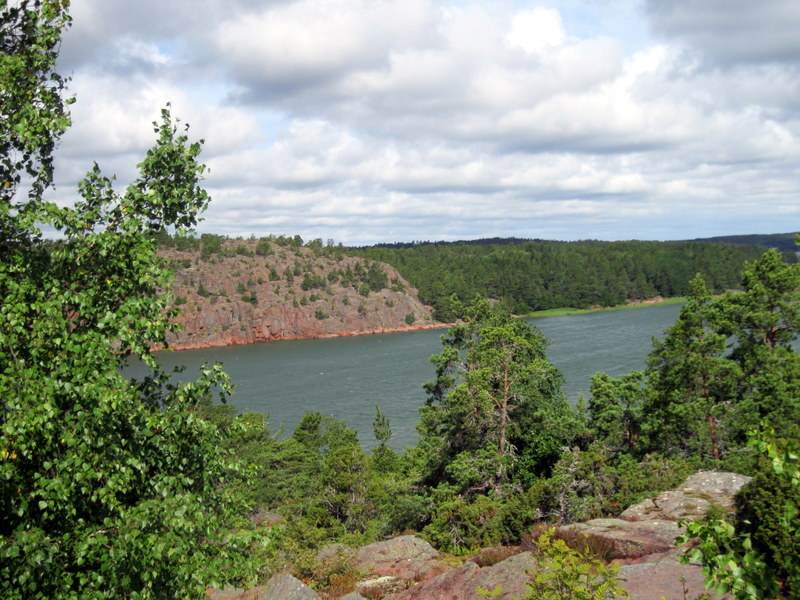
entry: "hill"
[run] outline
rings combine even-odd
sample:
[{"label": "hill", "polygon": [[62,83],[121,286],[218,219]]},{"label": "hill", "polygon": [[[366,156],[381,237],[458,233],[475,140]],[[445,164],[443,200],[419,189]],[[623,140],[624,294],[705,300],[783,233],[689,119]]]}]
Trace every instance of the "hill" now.
[{"label": "hill", "polygon": [[172,320],[182,326],[179,332],[168,336],[168,345],[175,349],[184,349],[253,343],[264,341],[328,337],[418,329],[434,326],[430,308],[419,302],[415,290],[390,266],[371,260],[343,255],[341,251],[266,240],[228,240],[218,236],[204,236],[199,239],[187,242],[176,241],[163,245],[159,253],[170,264],[175,276],[173,291],[180,314]]},{"label": "hill", "polygon": [[774,248],[783,252],[796,252],[798,248],[795,241],[798,233],[782,233],[780,234],[753,234],[743,235],[721,236],[706,238],[699,238],[691,241],[734,244],[757,245],[767,248]]}]

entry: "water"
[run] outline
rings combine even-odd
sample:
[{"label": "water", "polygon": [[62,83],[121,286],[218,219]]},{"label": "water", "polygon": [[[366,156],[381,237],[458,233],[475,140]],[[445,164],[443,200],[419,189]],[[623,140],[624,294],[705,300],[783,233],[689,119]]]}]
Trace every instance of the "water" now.
[{"label": "water", "polygon": [[[440,338],[444,330],[421,331],[317,340],[300,340],[164,353],[158,355],[159,362],[168,370],[177,365],[185,365],[184,379],[194,378],[203,362],[221,362],[234,381],[236,393],[230,400],[238,409],[270,413],[271,430],[276,432],[282,423],[288,435],[307,411],[316,410],[338,419],[343,419],[358,432],[360,441],[367,446],[375,445],[372,429],[376,402],[390,420],[393,434],[389,444],[397,450],[416,444],[415,426],[425,397],[422,385],[435,377],[429,357],[441,350]],[[587,399],[591,375],[601,370],[615,377],[644,367],[653,336],[658,336],[677,318],[679,305],[661,305],[636,310],[612,311],[533,319],[529,321],[550,339],[548,358],[565,376],[565,392],[573,404],[582,393]]]}]

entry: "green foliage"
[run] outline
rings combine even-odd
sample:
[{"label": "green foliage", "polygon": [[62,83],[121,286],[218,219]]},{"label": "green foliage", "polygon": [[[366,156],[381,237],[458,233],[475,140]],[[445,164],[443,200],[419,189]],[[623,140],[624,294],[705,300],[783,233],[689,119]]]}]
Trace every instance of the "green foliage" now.
[{"label": "green foliage", "polygon": [[430,522],[421,532],[432,544],[455,554],[462,554],[470,552],[482,546],[489,546],[501,543],[504,536],[502,515],[501,511],[502,501],[482,494],[471,501],[451,494],[446,498],[444,489],[440,487],[434,506]]},{"label": "green foliage", "polygon": [[783,567],[797,561],[800,556],[800,539],[797,535],[796,526],[791,526],[791,519],[786,519],[785,506],[800,506],[800,488],[793,487],[789,481],[774,472],[770,465],[767,469],[759,471],[751,482],[745,486],[737,496],[737,518],[736,535],[747,536],[752,542],[752,548],[761,555],[765,563],[782,579],[789,575]]},{"label": "green foliage", "polygon": [[[172,120],[167,109],[153,128],[158,139],[139,165],[139,177],[120,194],[96,165],[79,185],[80,198],[70,207],[60,207],[41,198],[52,177],[52,149],[69,122],[60,98],[64,80],[52,72],[61,31],[69,22],[66,2],[29,1],[0,7],[3,45],[0,72],[4,117],[0,126],[0,160],[3,184],[0,193],[0,294],[4,299],[0,312],[0,482],[0,595],[5,598],[201,597],[210,582],[236,582],[252,573],[250,537],[238,518],[247,508],[227,484],[244,474],[224,445],[226,433],[197,414],[200,403],[217,389],[225,396],[229,380],[218,368],[203,368],[197,381],[174,384],[159,369],[149,349],[164,342],[170,313],[169,272],[156,255],[157,234],[170,226],[182,230],[193,227],[209,199],[199,183],[206,168],[196,161],[201,149]],[[139,358],[151,371],[142,381],[127,380],[120,369],[130,355]],[[43,242],[40,227],[48,227],[60,234],[56,242]],[[18,188],[24,180],[31,186],[26,195]]]},{"label": "green foliage", "polygon": [[800,265],[783,263],[778,252],[769,251],[758,260],[747,264],[742,275],[743,290],[712,297],[699,277],[692,280],[692,292],[675,325],[668,329],[664,341],[656,343],[648,363],[647,378],[648,392],[642,405],[644,450],[702,457],[711,466],[718,466],[730,461],[741,464],[740,452],[746,442],[746,432],[757,426],[761,419],[790,424],[800,424],[800,356],[791,346],[800,325]]},{"label": "green foliage", "polygon": [[669,459],[656,455],[649,455],[638,461],[628,454],[611,452],[599,441],[582,450],[576,447],[564,453],[553,469],[550,477],[534,482],[540,490],[541,498],[538,507],[542,514],[563,523],[577,522],[599,517],[616,516],[625,508],[653,494],[673,487],[682,482],[693,469],[691,463]]},{"label": "green foliage", "polygon": [[353,251],[370,259],[389,263],[416,288],[423,302],[434,307],[434,318],[446,322],[454,321],[449,299],[453,293],[464,302],[477,295],[506,300],[511,310],[519,314],[559,307],[587,308],[593,306],[613,306],[627,301],[658,296],[670,297],[687,295],[689,289],[688,282],[695,273],[701,272],[715,293],[741,287],[741,267],[745,261],[757,258],[765,249],[754,246],[697,242],[600,242],[596,241],[564,242],[533,240],[483,240],[472,243],[426,243],[371,247]]},{"label": "green foliage", "polygon": [[561,375],[547,360],[545,354],[546,340],[539,332],[483,299],[468,308],[457,306],[455,310],[463,317],[463,322],[453,327],[443,338],[443,352],[431,358],[436,368],[437,380],[425,385],[430,398],[421,409],[419,428],[421,450],[425,457],[424,482],[448,482],[456,485],[461,495],[492,490],[501,494],[504,486],[544,472],[558,459],[561,449],[578,431],[579,421],[561,392]]},{"label": "green foliage", "polygon": [[274,250],[268,238],[262,238],[257,242],[255,249],[255,254],[258,256],[270,256],[274,254]]},{"label": "green foliage", "polygon": [[630,597],[620,582],[618,565],[607,565],[601,560],[573,549],[562,540],[553,538],[553,529],[536,538],[534,554],[535,566],[528,572],[530,580],[526,585],[529,591],[523,598],[533,600],[610,600]]},{"label": "green foliage", "polygon": [[646,392],[643,388],[643,372],[636,371],[616,379],[604,373],[597,373],[592,377],[590,390],[591,398],[588,406],[589,428],[594,436],[613,448],[618,449],[623,448],[630,452],[635,451],[640,435],[641,417],[641,407]]},{"label": "green foliage", "polygon": [[[0,244],[11,242],[33,225],[40,211],[46,208],[41,196],[53,180],[53,152],[60,137],[72,123],[66,106],[74,99],[63,100],[62,95],[67,81],[54,71],[62,33],[71,23],[67,3],[51,0],[37,0],[0,5],[0,30],[2,34],[2,46],[0,50],[0,105],[2,109],[2,121],[0,125],[0,225]],[[30,189],[24,198],[19,197],[19,187],[23,181],[29,181]],[[19,232],[13,225],[15,221],[21,226]],[[10,216],[10,208],[17,214],[14,218]]]},{"label": "green foliage", "polygon": [[212,234],[202,234],[200,238],[201,257],[207,259],[214,255],[222,253],[222,246],[223,236]]},{"label": "green foliage", "polygon": [[315,318],[319,320],[323,320],[329,318],[330,315],[318,308],[315,312]]},{"label": "green foliage", "polygon": [[[779,593],[794,599],[800,590],[800,562],[797,557],[800,546],[800,512],[796,501],[800,487],[800,459],[794,450],[779,447],[774,441],[774,432],[769,430],[751,434],[749,444],[770,463],[771,467],[782,483],[764,479],[770,487],[761,494],[751,489],[744,492],[740,504],[740,512],[754,515],[760,520],[756,523],[742,523],[738,530],[731,524],[718,518],[696,523],[682,523],[687,532],[678,539],[678,543],[686,543],[693,538],[699,539],[699,544],[680,559],[685,563],[692,561],[702,563],[707,587],[719,593],[730,593],[740,600],[746,600],[776,597]],[[768,497],[785,500],[783,504],[765,505]],[[777,540],[768,539],[771,534],[779,536]],[[766,555],[759,549],[765,547]]]},{"label": "green foliage", "polygon": [[375,418],[373,422],[373,430],[375,438],[380,444],[384,445],[392,437],[392,432],[389,420],[380,410],[377,404],[375,406]]},{"label": "green foliage", "polygon": [[410,326],[411,326],[416,322],[416,318],[414,314],[410,311],[405,317],[405,323]]}]

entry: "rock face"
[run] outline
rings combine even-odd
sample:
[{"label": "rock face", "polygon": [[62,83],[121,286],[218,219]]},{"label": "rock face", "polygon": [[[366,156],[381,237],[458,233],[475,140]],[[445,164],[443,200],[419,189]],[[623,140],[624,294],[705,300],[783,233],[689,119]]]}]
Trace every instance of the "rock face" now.
[{"label": "rock face", "polygon": [[198,251],[168,249],[161,252],[175,274],[173,289],[176,307],[181,313],[173,320],[182,330],[167,337],[168,345],[177,350],[293,339],[331,337],[421,329],[438,326],[431,317],[431,310],[418,300],[416,291],[391,267],[382,263],[340,255],[329,255],[304,247],[282,247],[272,243],[259,245],[255,240],[224,241],[216,254],[205,255]]},{"label": "rock face", "polygon": [[596,519],[563,527],[559,530],[567,535],[585,535],[593,540],[593,545],[606,551],[610,559],[637,559],[643,556],[666,552],[674,548],[674,539],[682,532],[677,522],[681,520],[693,521],[703,518],[712,505],[726,511],[732,510],[734,494],[751,478],[738,474],[709,471],[693,474],[676,490],[667,491],[628,508],[616,519]]}]

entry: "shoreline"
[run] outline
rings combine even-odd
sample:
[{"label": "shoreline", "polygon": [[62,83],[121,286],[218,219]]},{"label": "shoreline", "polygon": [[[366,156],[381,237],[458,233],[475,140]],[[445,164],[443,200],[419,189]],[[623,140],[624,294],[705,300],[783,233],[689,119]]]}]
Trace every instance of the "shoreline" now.
[{"label": "shoreline", "polygon": [[[153,349],[154,352],[196,350],[200,349],[246,345],[296,340],[326,339],[419,331],[437,329],[444,329],[452,327],[455,323],[430,323],[419,325],[408,325],[393,327],[317,335],[300,335],[244,342],[230,341],[226,343],[218,343],[199,341],[199,343],[177,343],[162,347]],[[607,307],[595,307],[584,309],[578,309],[566,307],[539,311],[513,316],[524,319],[574,315],[607,311],[614,311],[643,308],[673,304],[685,302],[685,297],[675,297],[673,298],[657,298]]]},{"label": "shoreline", "polygon": [[326,339],[408,332],[447,328],[453,325],[452,323],[433,323],[420,325],[409,325],[354,331],[316,335],[297,335],[267,339],[258,339],[252,342],[242,341],[229,341],[225,343],[217,343],[200,341],[199,343],[176,343],[151,350],[155,352],[195,350],[211,348],[239,346],[286,341]]},{"label": "shoreline", "polygon": [[684,303],[687,299],[684,297],[672,297],[670,298],[656,298],[623,304],[616,305],[611,307],[593,307],[584,309],[570,308],[569,307],[550,309],[519,315],[520,318],[540,318],[558,316],[566,316],[599,312],[612,311],[646,308],[656,306],[670,305]]}]

